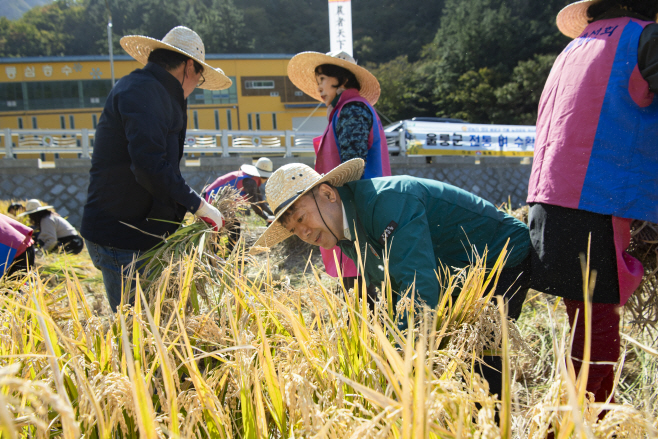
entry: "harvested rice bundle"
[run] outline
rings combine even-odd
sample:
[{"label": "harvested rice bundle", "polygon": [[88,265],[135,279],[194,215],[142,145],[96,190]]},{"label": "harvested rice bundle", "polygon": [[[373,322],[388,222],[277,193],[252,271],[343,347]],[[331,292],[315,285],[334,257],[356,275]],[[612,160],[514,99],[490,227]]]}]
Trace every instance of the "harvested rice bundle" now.
[{"label": "harvested rice bundle", "polygon": [[[184,224],[161,244],[143,255],[136,263],[146,266],[143,287],[149,293],[149,297],[154,294],[155,289],[164,292],[163,299],[178,297],[180,293],[180,285],[183,281],[181,275],[187,272],[193,273],[195,286],[191,296],[193,306],[198,310],[197,294],[207,299],[205,288],[208,280],[207,275],[216,271],[221,275],[222,271],[220,266],[231,256],[226,251],[226,241],[228,232],[234,224],[238,222],[237,214],[249,207],[248,202],[242,197],[237,189],[229,186],[222,188],[216,193],[211,202],[223,215],[225,223],[218,231],[214,231],[212,227],[205,222],[197,218],[191,223]],[[194,264],[213,267],[217,270],[200,269],[194,268],[190,271],[188,265],[190,261]],[[171,266],[175,268],[168,276],[162,277],[164,269]],[[163,282],[169,283],[165,289],[161,288]],[[189,255],[195,255],[192,259]]]}]

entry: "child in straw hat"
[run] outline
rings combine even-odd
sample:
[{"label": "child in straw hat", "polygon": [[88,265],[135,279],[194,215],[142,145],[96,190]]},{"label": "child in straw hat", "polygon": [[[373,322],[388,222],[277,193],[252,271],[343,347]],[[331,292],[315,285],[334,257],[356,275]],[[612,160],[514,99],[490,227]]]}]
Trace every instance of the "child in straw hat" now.
[{"label": "child in straw hat", "polygon": [[223,226],[222,214],[192,190],[182,177],[179,166],[183,153],[187,121],[187,97],[198,87],[212,90],[227,89],[232,82],[220,69],[214,68],[205,62],[205,48],[199,36],[188,27],[178,26],[168,32],[162,40],[136,35],[123,37],[120,42],[125,51],[145,66],[122,78],[111,91],[97,126],[87,202],[84,208],[81,232],[87,241],[90,255],[94,263],[102,272],[107,294],[112,308],[116,309],[121,302],[122,279],[126,267],[140,254],[150,249],[176,230],[188,210],[214,227]]},{"label": "child in straw hat", "polygon": [[[533,247],[532,258],[533,288],[563,297],[575,335],[572,356],[583,359],[585,335],[583,281],[579,259],[581,253],[591,255],[590,266],[597,274],[593,296],[591,361],[587,389],[601,402],[612,396],[614,377],[613,365],[619,357],[619,306],[623,305],[640,283],[643,273],[642,265],[625,251],[629,245],[631,218],[658,222],[658,150],[655,143],[658,130],[658,101],[653,94],[658,91],[658,26],[655,22],[658,6],[656,0],[588,0],[574,3],[563,9],[556,19],[561,32],[574,39],[558,57],[549,76],[540,101],[537,125],[537,139],[528,196],[530,233]],[[580,363],[575,361],[576,371],[580,370]]]},{"label": "child in straw hat", "polygon": [[[320,173],[326,173],[347,160],[359,158],[365,161],[364,179],[391,175],[386,137],[380,120],[373,107],[380,96],[380,86],[376,78],[366,69],[357,65],[355,59],[345,52],[334,53],[302,52],[292,58],[287,69],[290,79],[297,87],[308,95],[324,103],[327,107],[328,126],[321,137],[314,139],[314,147],[317,156],[315,170]],[[341,250],[337,248],[328,250],[320,249],[327,273],[334,277],[338,276],[335,264],[334,252],[341,263],[341,272],[349,289],[357,279],[358,272],[356,267],[349,258],[344,258]],[[374,289],[370,289],[368,297],[374,296]]]},{"label": "child in straw hat", "polygon": [[[394,292],[403,294],[414,285],[416,298],[434,309],[444,289],[435,275],[439,266],[459,269],[470,265],[476,254],[482,255],[488,251],[487,267],[491,268],[507,244],[507,263],[500,276],[496,293],[505,297],[509,306],[508,316],[515,319],[520,314],[530,280],[529,237],[527,228],[523,223],[499,210],[492,204],[464,190],[437,181],[406,176],[384,177],[367,180],[361,179],[365,163],[360,159],[352,159],[321,175],[308,166],[297,163],[284,165],[273,174],[267,185],[267,198],[276,215],[273,223],[257,241],[255,247],[270,247],[294,234],[307,243],[327,249],[337,246],[354,262],[357,258],[356,242],[365,261],[363,274],[368,285],[380,286],[385,281],[384,258],[388,257],[391,282]],[[484,361],[492,367],[483,367],[482,374],[489,381],[491,392],[501,395],[501,357],[485,356]]]}]

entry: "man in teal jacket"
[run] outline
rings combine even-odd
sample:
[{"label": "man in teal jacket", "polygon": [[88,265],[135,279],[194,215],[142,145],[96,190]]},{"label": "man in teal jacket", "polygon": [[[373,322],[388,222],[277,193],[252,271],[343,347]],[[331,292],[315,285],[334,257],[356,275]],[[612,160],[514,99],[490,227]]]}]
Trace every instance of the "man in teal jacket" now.
[{"label": "man in teal jacket", "polygon": [[[384,280],[384,255],[388,257],[392,288],[401,295],[415,284],[416,297],[432,308],[436,307],[443,290],[435,273],[443,266],[458,270],[468,266],[475,257],[487,251],[487,267],[492,267],[509,239],[507,261],[499,279],[497,294],[504,294],[509,307],[508,314],[513,319],[518,318],[530,281],[530,240],[527,226],[496,208],[493,204],[459,188],[437,181],[406,176],[383,177],[359,181],[363,168],[363,159],[354,159],[344,163],[322,176],[306,165],[295,163],[282,166],[268,180],[266,191],[269,205],[274,209],[275,220],[254,246],[270,247],[294,234],[307,243],[330,249],[337,245],[354,261],[357,257],[356,241],[358,236],[361,256],[365,261],[365,276],[368,284],[380,285]],[[483,375],[488,379],[492,393],[500,393],[500,357],[485,357],[485,362],[497,370],[483,370]]]}]

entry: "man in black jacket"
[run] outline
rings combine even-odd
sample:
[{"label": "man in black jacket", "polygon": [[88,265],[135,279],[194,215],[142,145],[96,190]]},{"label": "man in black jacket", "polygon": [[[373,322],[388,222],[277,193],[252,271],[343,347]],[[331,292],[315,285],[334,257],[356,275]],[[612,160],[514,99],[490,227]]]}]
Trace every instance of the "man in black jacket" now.
[{"label": "man in black jacket", "polygon": [[162,41],[142,36],[127,36],[121,39],[121,46],[134,58],[146,66],[119,80],[110,93],[96,130],[87,202],[84,208],[81,233],[85,240],[94,265],[102,271],[106,292],[112,307],[115,311],[121,302],[122,283],[128,265],[140,254],[152,248],[177,229],[187,210],[215,227],[223,226],[223,218],[220,212],[204,200],[187,185],[181,174],[179,164],[182,157],[187,123],[187,98],[197,87],[216,90],[230,88],[231,80],[219,69],[215,69],[205,63],[205,52],[203,42],[195,32],[185,27],[180,26],[171,30]]}]

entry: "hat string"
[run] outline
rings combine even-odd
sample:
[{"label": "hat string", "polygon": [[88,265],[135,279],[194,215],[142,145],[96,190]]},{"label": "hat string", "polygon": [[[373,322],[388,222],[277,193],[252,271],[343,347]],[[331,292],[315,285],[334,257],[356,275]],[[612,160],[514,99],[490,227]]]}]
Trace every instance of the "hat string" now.
[{"label": "hat string", "polygon": [[327,224],[323,217],[323,216],[319,208],[316,198],[314,194],[314,189],[311,189],[311,194],[313,197],[316,207],[325,226],[335,238],[337,243],[340,241]]},{"label": "hat string", "polygon": [[294,195],[281,203],[276,207],[274,211],[275,215],[278,215],[279,212],[291,203],[295,201],[304,191],[305,190],[298,190],[295,195]]}]

